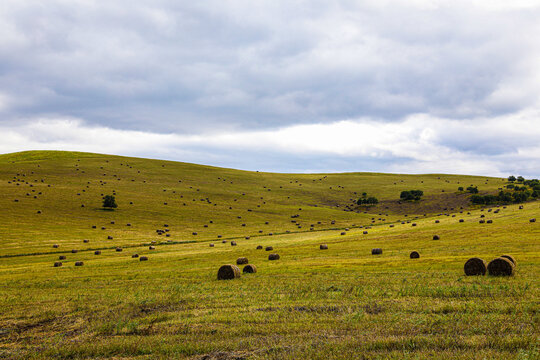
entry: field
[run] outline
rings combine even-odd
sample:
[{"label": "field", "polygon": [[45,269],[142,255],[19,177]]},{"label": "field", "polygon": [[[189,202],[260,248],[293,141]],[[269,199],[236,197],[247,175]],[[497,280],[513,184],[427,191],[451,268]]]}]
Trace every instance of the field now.
[{"label": "field", "polygon": [[[457,191],[458,186],[477,185],[481,193],[495,193],[507,183],[506,179],[450,175],[408,175],[365,173],[329,174],[279,174],[240,171],[183,163],[83,153],[38,151],[0,155],[0,358],[15,359],[258,359],[492,359],[538,359],[540,355],[540,223],[528,221],[540,215],[540,201],[491,208],[470,207],[467,194]],[[474,255],[488,261],[507,253],[518,260],[514,277],[464,276],[463,263]],[[258,271],[230,281],[217,281],[217,269],[245,255]],[[401,190],[423,189],[424,199],[414,203],[398,202]],[[377,206],[361,209],[352,203],[364,192],[381,200]],[[101,197],[114,192],[119,207],[113,211],[101,209]],[[255,249],[258,245],[271,246],[281,259],[269,262],[268,251]],[[383,248],[383,255],[371,255],[371,248]],[[413,249],[420,253],[420,259],[408,258]],[[131,257],[134,253],[148,257],[148,262]],[[62,267],[52,267],[63,256]],[[328,250],[319,250],[319,244],[328,244]],[[84,261],[84,266],[73,266],[76,261]],[[479,219],[494,221],[480,225]]]}]

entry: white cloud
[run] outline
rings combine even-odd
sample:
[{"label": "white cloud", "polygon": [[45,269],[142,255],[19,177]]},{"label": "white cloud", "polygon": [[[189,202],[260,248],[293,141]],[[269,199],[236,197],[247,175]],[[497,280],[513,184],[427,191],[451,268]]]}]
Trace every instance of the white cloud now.
[{"label": "white cloud", "polygon": [[[41,119],[15,126],[0,126],[0,131],[3,135],[0,152],[9,152],[30,149],[50,149],[73,150],[139,156],[168,158],[182,161],[203,162],[221,166],[233,166],[231,159],[218,154],[229,154],[236,158],[249,154],[271,154],[284,159],[310,157],[314,159],[320,157],[328,161],[353,162],[360,160],[378,163],[381,171],[415,173],[427,172],[432,173],[439,172],[504,176],[508,171],[529,176],[539,176],[538,169],[531,165],[538,162],[540,151],[536,141],[540,137],[539,112],[528,111],[517,115],[471,121],[463,121],[435,118],[425,114],[413,115],[399,122],[381,123],[367,119],[346,120],[327,124],[294,125],[273,130],[212,133],[192,135],[164,134],[90,126],[79,119]],[[257,162],[245,163],[243,167],[267,170],[263,159]],[[466,145],[473,143],[477,145],[471,148],[461,146],[463,138]],[[355,171],[368,171],[372,169],[359,168]],[[504,147],[504,152],[497,149],[498,144]]]}]

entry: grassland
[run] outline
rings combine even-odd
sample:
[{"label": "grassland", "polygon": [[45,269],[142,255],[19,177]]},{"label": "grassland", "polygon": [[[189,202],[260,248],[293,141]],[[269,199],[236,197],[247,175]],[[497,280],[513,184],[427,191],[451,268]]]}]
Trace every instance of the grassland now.
[{"label": "grassland", "polygon": [[[528,221],[539,216],[540,202],[526,203],[521,211],[516,204],[492,211],[469,206],[466,195],[456,191],[459,186],[477,185],[481,192],[494,192],[506,184],[504,179],[449,175],[406,175],[363,173],[333,174],[277,174],[241,171],[182,163],[82,153],[40,151],[0,155],[0,358],[22,358],[247,359],[472,358],[535,359],[540,356],[539,332],[540,224]],[[506,252],[518,260],[517,274],[508,278],[463,276],[463,263],[474,255],[488,261]],[[228,282],[216,280],[218,266],[232,262],[245,255],[259,271]],[[400,191],[420,188],[426,195],[418,204],[398,203]],[[351,204],[364,191],[382,201],[374,208],[357,208]],[[119,207],[113,211],[101,210],[101,195],[115,193]],[[268,262],[268,252],[256,249],[256,245],[272,246],[282,259]],[[147,263],[131,258],[132,253],[149,256]],[[52,267],[60,255],[67,256],[60,268]],[[384,248],[381,256],[370,255],[373,247]],[[420,259],[408,259],[412,249],[420,252]],[[480,216],[493,220],[493,224],[479,224]],[[156,229],[167,229],[169,236],[156,234]],[[321,243],[328,244],[329,250],[318,250]],[[83,267],[74,267],[74,261],[84,261]],[[442,239],[431,240],[435,233]]]}]

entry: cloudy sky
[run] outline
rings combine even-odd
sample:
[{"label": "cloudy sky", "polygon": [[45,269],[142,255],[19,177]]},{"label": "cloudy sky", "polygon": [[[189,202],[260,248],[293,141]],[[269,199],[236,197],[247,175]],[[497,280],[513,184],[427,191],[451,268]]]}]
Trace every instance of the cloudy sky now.
[{"label": "cloudy sky", "polygon": [[513,0],[459,1],[414,0],[406,1],[280,1],[75,0],[2,0],[0,7],[0,153],[34,149],[76,150],[185,161],[243,169],[286,172],[374,171],[416,173],[447,173],[540,176],[540,1]]}]

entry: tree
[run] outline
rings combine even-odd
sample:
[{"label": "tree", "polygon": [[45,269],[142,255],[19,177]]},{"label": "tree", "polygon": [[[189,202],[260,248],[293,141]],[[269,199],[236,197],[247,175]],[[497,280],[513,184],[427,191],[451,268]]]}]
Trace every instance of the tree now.
[{"label": "tree", "polygon": [[522,176],[518,176],[517,179],[517,181],[521,183],[525,181],[524,177]]},{"label": "tree", "polygon": [[410,190],[408,191],[402,191],[400,195],[400,198],[403,200],[407,201],[420,200],[421,196],[423,196],[423,191],[421,190]]},{"label": "tree", "polygon": [[469,193],[476,194],[478,193],[478,188],[475,186],[471,186],[467,187],[467,190]]},{"label": "tree", "polygon": [[464,191],[464,189],[461,185],[459,188],[458,186],[458,191]]},{"label": "tree", "polygon": [[516,177],[512,175],[513,176],[509,176],[508,179],[509,182],[512,182],[516,181]]},{"label": "tree", "polygon": [[103,198],[103,205],[101,205],[105,208],[111,209],[117,208],[117,204],[113,195],[105,195]]}]

